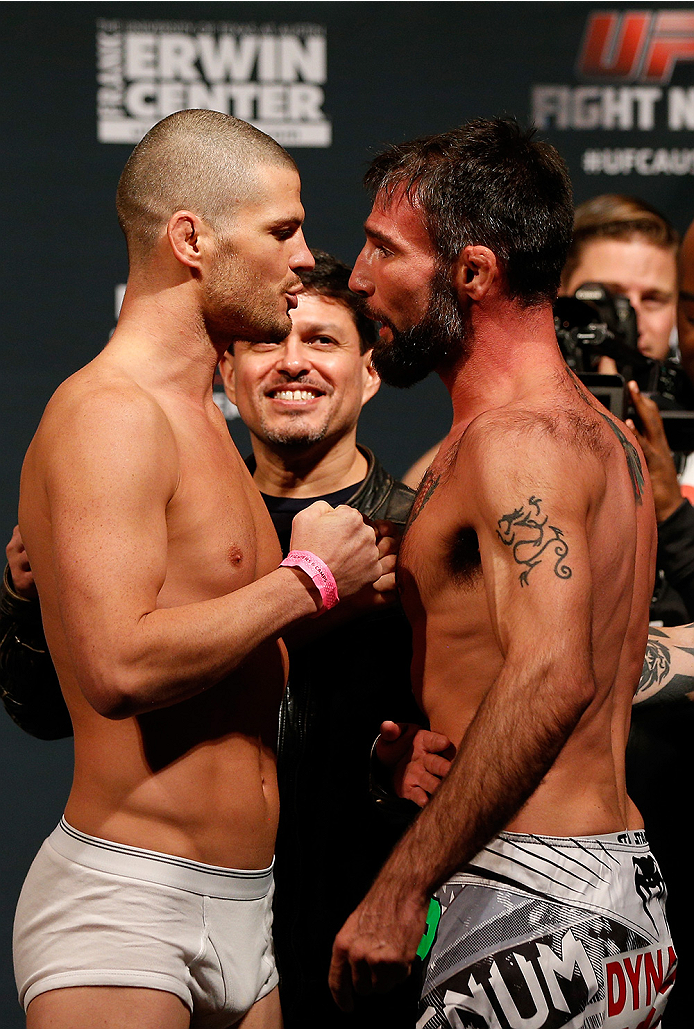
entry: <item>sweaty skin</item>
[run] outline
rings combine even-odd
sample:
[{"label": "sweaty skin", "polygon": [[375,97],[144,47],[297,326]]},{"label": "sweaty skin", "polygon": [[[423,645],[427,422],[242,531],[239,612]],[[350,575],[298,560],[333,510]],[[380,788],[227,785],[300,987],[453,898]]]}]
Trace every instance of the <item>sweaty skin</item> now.
[{"label": "sweaty skin", "polygon": [[[641,817],[625,792],[624,758],[632,699],[643,666],[656,544],[653,504],[645,463],[632,438],[583,388],[567,369],[557,347],[550,308],[522,309],[506,296],[496,256],[484,246],[465,247],[453,279],[472,322],[467,353],[439,372],[453,397],[454,424],[420,486],[400,552],[397,581],[413,632],[413,687],[433,730],[451,739],[457,750],[450,772],[384,866],[370,893],[344,926],[335,943],[330,983],[338,1004],[349,1009],[356,993],[386,988],[408,972],[422,933],[430,895],[500,830],[562,836],[601,834],[642,827]],[[368,295],[370,308],[395,320],[398,282],[426,274],[430,246],[416,211],[397,194],[388,205],[378,198],[366,226],[367,243],[355,266],[351,285]]]}]

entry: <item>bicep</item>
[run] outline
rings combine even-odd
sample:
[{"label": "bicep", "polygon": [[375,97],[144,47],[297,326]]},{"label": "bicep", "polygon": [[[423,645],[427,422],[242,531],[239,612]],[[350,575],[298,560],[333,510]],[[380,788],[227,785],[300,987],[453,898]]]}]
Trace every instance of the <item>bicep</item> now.
[{"label": "bicep", "polygon": [[535,489],[526,481],[503,477],[482,489],[477,504],[477,530],[491,620],[504,660],[530,670],[553,669],[592,678],[591,653],[592,579],[587,540],[585,504],[575,491],[568,494],[545,472]]}]

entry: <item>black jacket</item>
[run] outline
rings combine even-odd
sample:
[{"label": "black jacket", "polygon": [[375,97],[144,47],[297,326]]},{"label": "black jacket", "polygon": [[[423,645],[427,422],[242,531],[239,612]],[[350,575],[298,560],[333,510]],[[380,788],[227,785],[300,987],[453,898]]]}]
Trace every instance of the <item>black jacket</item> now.
[{"label": "black jacket", "polygon": [[[290,649],[290,674],[280,716],[278,770],[281,804],[275,871],[276,884],[274,937],[281,982],[283,1013],[287,1029],[316,1023],[324,1029],[335,1027],[414,1026],[417,985],[413,980],[386,996],[365,999],[351,1016],[343,1014],[333,1003],[326,983],[334,937],[367,891],[401,831],[375,805],[369,794],[369,751],[384,718],[425,723],[410,693],[411,638],[408,623],[398,605],[335,627],[313,643]],[[366,479],[348,503],[370,519],[389,519],[403,529],[415,494],[388,474],[370,452],[363,450],[370,464]]]},{"label": "black jacket", "polygon": [[681,598],[682,606],[677,610],[677,620],[664,620],[665,625],[681,624],[694,620],[694,508],[688,500],[684,500],[673,514],[658,525],[658,566],[663,572],[665,579]]}]

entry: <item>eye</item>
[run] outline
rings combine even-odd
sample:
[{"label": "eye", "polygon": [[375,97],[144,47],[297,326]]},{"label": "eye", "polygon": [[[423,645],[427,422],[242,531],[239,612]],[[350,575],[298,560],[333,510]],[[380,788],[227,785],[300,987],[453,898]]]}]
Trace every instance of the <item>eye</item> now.
[{"label": "eye", "polygon": [[291,225],[289,226],[284,226],[276,227],[273,231],[273,236],[280,241],[285,241],[291,239],[295,234],[297,230],[297,225]]},{"label": "eye", "polygon": [[255,341],[250,344],[249,350],[254,353],[265,353],[275,351],[279,344],[265,341]]},{"label": "eye", "polygon": [[308,345],[315,349],[332,349],[338,347],[339,343],[331,337],[326,335],[318,335],[306,341]]}]

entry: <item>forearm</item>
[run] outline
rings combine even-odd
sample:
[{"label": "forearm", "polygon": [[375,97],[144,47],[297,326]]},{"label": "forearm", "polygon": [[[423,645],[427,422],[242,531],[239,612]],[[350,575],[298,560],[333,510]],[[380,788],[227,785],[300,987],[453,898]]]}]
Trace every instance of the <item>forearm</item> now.
[{"label": "forearm", "polygon": [[495,835],[504,828],[535,790],[555,760],[593,695],[593,680],[577,685],[573,692],[565,680],[560,698],[547,675],[530,686],[519,687],[512,681],[514,673],[509,669],[502,673],[480,707],[463,740],[448,775],[386,863],[377,882],[403,897],[411,895],[423,900],[442,884],[454,870],[465,864]]},{"label": "forearm", "polygon": [[651,628],[641,678],[634,697],[634,704],[659,703],[675,701],[687,696],[694,700],[694,623],[691,624],[663,629]]},{"label": "forearm", "polygon": [[305,574],[295,569],[280,568],[230,594],[209,601],[142,612],[131,624],[106,625],[98,635],[100,646],[94,648],[94,620],[85,626],[67,624],[78,680],[86,697],[98,712],[109,717],[120,718],[171,705],[197,695],[228,676],[261,644],[280,635],[286,626],[317,611],[320,603],[319,595]]}]

